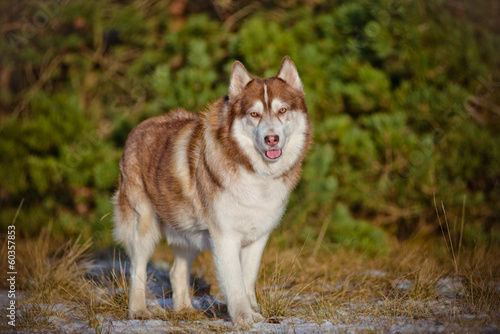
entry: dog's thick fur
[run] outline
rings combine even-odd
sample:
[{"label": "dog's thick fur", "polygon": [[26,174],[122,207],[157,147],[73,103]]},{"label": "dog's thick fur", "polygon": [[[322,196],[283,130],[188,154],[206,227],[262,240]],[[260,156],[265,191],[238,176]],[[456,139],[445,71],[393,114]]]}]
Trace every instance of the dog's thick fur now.
[{"label": "dog's thick fur", "polygon": [[255,284],[262,254],[270,232],[279,224],[291,191],[299,180],[303,158],[310,145],[311,129],[308,119],[302,84],[295,66],[286,56],[276,77],[261,79],[252,77],[240,62],[235,62],[232,69],[228,95],[214,103],[201,115],[179,110],[143,121],[129,134],[120,164],[121,170],[119,188],[115,196],[115,238],[124,245],[131,259],[131,283],[129,301],[129,318],[146,318],[151,316],[145,302],[146,265],[161,235],[165,235],[175,255],[171,278],[175,311],[191,307],[189,281],[192,262],[201,250],[212,250],[220,285],[226,297],[230,316],[237,325],[246,326],[263,319],[255,295]]}]

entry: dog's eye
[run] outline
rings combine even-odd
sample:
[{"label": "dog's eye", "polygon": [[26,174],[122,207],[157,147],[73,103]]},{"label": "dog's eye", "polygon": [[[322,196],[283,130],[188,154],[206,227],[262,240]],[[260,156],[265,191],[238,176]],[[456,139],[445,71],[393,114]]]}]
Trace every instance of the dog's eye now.
[{"label": "dog's eye", "polygon": [[260,115],[256,112],[250,112],[250,116],[254,117],[258,117]]},{"label": "dog's eye", "polygon": [[285,107],[283,107],[279,109],[279,113],[283,114],[287,112],[287,108]]}]

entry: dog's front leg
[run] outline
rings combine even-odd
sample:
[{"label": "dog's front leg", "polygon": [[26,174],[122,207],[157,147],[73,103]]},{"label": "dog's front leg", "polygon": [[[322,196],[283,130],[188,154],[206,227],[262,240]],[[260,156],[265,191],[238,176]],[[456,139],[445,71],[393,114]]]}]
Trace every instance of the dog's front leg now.
[{"label": "dog's front leg", "polygon": [[242,266],[243,278],[247,296],[249,300],[251,306],[253,310],[260,313],[260,308],[257,303],[255,292],[255,285],[258,275],[262,254],[268,239],[269,234],[266,234],[251,244],[246,246],[242,248],[241,253],[241,262]]},{"label": "dog's front leg", "polygon": [[241,240],[235,236],[228,233],[224,235],[212,238],[213,246],[214,260],[218,277],[227,300],[229,313],[234,323],[239,326],[244,327],[249,326],[254,323],[264,320],[263,316],[253,311],[247,296],[242,271],[242,266],[240,260],[241,244]]}]

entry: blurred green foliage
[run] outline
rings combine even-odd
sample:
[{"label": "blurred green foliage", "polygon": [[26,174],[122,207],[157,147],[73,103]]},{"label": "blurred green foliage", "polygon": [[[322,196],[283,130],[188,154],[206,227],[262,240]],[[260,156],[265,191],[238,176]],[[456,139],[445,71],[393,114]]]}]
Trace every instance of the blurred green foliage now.
[{"label": "blurred green foliage", "polygon": [[320,235],[321,228],[325,226],[324,243],[333,247],[343,245],[373,254],[387,251],[390,236],[405,238],[413,234],[438,230],[433,198],[445,204],[449,221],[461,221],[464,202],[468,230],[483,230],[483,237],[497,228],[500,210],[499,60],[500,42],[496,34],[450,14],[442,2],[378,0],[335,1],[325,4],[309,1],[294,1],[294,7],[268,1],[266,5],[231,9],[231,15],[217,17],[213,10],[200,10],[180,18],[172,14],[167,1],[55,1],[44,7],[36,1],[25,0],[16,5],[1,4],[3,22],[11,23],[1,40],[0,139],[1,224],[9,224],[23,198],[25,202],[16,224],[22,233],[33,234],[53,220],[53,232],[63,236],[82,233],[108,245],[111,240],[111,197],[118,180],[118,163],[128,132],[142,119],[179,107],[200,111],[206,104],[226,94],[232,61],[241,60],[251,72],[261,77],[274,76],[284,55],[290,55],[300,71],[314,130],[314,145],[305,162],[303,179],[292,196],[282,233],[294,236],[287,243]]}]

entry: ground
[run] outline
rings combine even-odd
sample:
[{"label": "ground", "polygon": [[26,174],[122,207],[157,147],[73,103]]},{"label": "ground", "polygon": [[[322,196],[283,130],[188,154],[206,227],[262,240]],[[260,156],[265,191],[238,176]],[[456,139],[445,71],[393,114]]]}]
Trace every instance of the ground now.
[{"label": "ground", "polygon": [[[288,252],[277,252],[276,257],[266,256],[258,289],[258,296],[266,321],[245,329],[235,328],[230,320],[213,274],[208,274],[210,265],[200,270],[193,270],[194,303],[197,312],[178,314],[171,311],[172,304],[168,271],[169,262],[155,258],[148,268],[148,303],[155,316],[152,320],[126,320],[127,279],[129,262],[123,257],[103,258],[80,264],[85,274],[78,286],[69,286],[56,292],[63,296],[65,289],[69,298],[35,297],[25,290],[17,292],[18,304],[16,333],[188,333],[211,332],[240,333],[500,333],[498,304],[487,298],[496,298],[500,293],[500,284],[488,281],[490,288],[476,291],[477,296],[471,296],[473,290],[470,276],[428,273],[432,267],[422,263],[414,263],[414,270],[399,274],[388,266],[386,270],[372,267],[368,261],[337,256],[329,259],[331,263],[303,258],[287,259],[295,256]],[[6,309],[7,291],[0,291],[2,310]],[[194,265],[209,262],[210,254],[204,254]],[[15,331],[4,322],[0,328],[4,332]],[[351,269],[345,270],[345,264],[351,260]],[[404,266],[399,258],[398,267]]]}]

